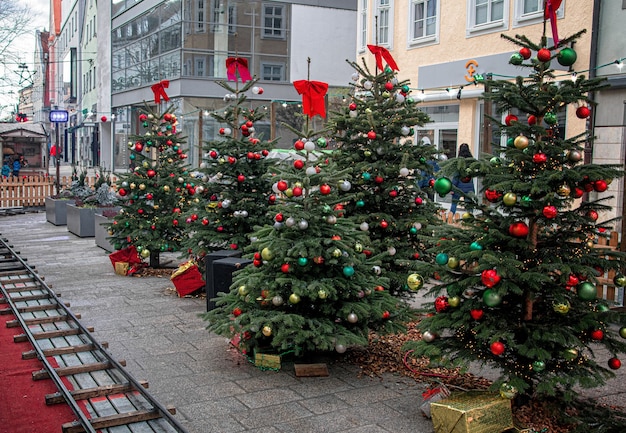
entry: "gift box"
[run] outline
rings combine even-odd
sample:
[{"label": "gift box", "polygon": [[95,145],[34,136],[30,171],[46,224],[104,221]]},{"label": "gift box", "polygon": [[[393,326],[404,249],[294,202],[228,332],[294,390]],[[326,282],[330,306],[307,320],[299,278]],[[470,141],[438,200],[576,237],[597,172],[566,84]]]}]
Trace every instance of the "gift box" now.
[{"label": "gift box", "polygon": [[205,283],[199,270],[197,264],[193,261],[188,261],[179,266],[179,268],[172,274],[171,279],[178,293],[179,297],[184,297],[204,287]]},{"label": "gift box", "polygon": [[431,404],[442,400],[450,396],[450,391],[445,385],[441,384],[428,389],[422,393],[423,403],[420,405],[420,409],[423,415],[428,418],[431,418]]},{"label": "gift box", "polygon": [[128,262],[116,262],[114,265],[115,273],[118,275],[126,276],[128,274],[129,268],[130,267]]},{"label": "gift box", "polygon": [[255,349],[254,354],[254,362],[256,367],[267,369],[272,369],[279,370],[281,367],[281,359],[280,355],[268,353],[262,351],[258,349]]},{"label": "gift box", "polygon": [[438,402],[432,403],[430,409],[435,433],[500,433],[514,427],[510,400],[493,393],[478,391],[472,391],[457,394],[453,394],[449,397]]}]

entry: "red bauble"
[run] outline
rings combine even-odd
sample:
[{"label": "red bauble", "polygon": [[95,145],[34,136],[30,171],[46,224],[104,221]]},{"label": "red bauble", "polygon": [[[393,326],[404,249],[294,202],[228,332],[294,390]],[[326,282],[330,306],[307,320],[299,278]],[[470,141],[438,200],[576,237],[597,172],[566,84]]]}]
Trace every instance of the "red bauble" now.
[{"label": "red bauble", "polygon": [[389,191],[389,196],[393,198],[397,197],[398,193],[398,191],[394,189],[394,190]]},{"label": "red bauble", "polygon": [[485,197],[489,202],[494,203],[498,201],[502,195],[503,194],[499,192],[494,190],[488,189],[485,192]]},{"label": "red bauble", "polygon": [[305,161],[297,159],[299,160],[295,160],[293,164],[295,168],[299,170],[303,168],[304,166],[304,162]]},{"label": "red bauble", "polygon": [[608,364],[611,369],[616,370],[620,368],[621,366],[621,362],[618,358],[614,357],[613,357],[608,360]]},{"label": "red bauble", "polygon": [[382,318],[385,319],[389,319],[390,315],[389,311],[384,311],[382,314]]},{"label": "red bauble", "polygon": [[135,150],[138,152],[142,152],[143,148],[144,147],[142,143],[138,142],[136,143],[135,144]]},{"label": "red bauble", "polygon": [[218,155],[219,154],[215,151],[213,150],[209,152],[209,156],[214,159],[216,159]]},{"label": "red bauble", "polygon": [[225,128],[220,128],[219,130],[219,134],[222,135],[226,134],[225,133]]},{"label": "red bauble", "polygon": [[267,157],[269,155],[269,151],[266,149],[265,149],[261,151],[262,156]]},{"label": "red bauble", "polygon": [[373,140],[377,139],[376,138],[376,132],[374,131],[369,131],[367,135],[368,139]]},{"label": "red bauble", "polygon": [[389,82],[386,82],[385,85],[385,89],[389,91],[393,90],[394,86],[393,83]]},{"label": "red bauble", "polygon": [[575,198],[579,198],[583,196],[584,195],[584,191],[583,189],[579,187],[575,187],[572,193],[572,196]]},{"label": "red bauble", "polygon": [[584,119],[590,116],[590,109],[586,106],[580,106],[576,111],[576,116],[581,119]]},{"label": "red bauble", "polygon": [[541,48],[537,53],[537,59],[540,61],[545,63],[546,62],[550,61],[551,57],[551,52],[547,49],[545,48]]},{"label": "red bauble", "polygon": [[141,215],[145,214],[144,213],[144,210],[140,208],[140,209],[137,210],[137,213]]},{"label": "red bauble", "polygon": [[505,351],[505,345],[499,341],[495,341],[490,345],[490,349],[493,354],[497,356],[498,356],[502,355]]},{"label": "red bauble", "polygon": [[290,269],[290,268],[289,264],[285,263],[286,264],[281,265],[281,271],[284,273],[288,273]]},{"label": "red bauble", "polygon": [[282,180],[277,182],[277,189],[280,191],[286,191],[288,188],[288,183]]},{"label": "red bauble", "polygon": [[216,229],[216,231],[221,233],[222,232],[224,231],[224,227],[222,226],[218,226]]},{"label": "red bauble", "polygon": [[511,126],[512,122],[516,122],[519,120],[517,116],[512,114],[510,114],[505,117],[505,123],[507,126]]},{"label": "red bauble", "polygon": [[470,312],[470,316],[475,320],[479,320],[483,317],[484,313],[482,309],[472,309]]},{"label": "red bauble", "polygon": [[537,119],[536,116],[532,115],[529,115],[527,120],[529,125],[535,125],[537,123]]},{"label": "red bauble", "polygon": [[380,224],[380,227],[384,229],[386,229],[388,226],[388,222],[384,220],[382,220]]},{"label": "red bauble", "polygon": [[156,177],[156,172],[153,170],[151,169],[147,171],[147,176],[150,178],[154,177],[155,175]]},{"label": "red bauble", "polygon": [[544,153],[540,152],[533,155],[533,162],[537,164],[543,164],[547,162],[547,155]]},{"label": "red bauble", "polygon": [[254,152],[247,152],[247,159],[251,160],[255,159],[255,155]]},{"label": "red bauble", "polygon": [[596,180],[593,185],[596,192],[603,192],[607,190],[608,186],[606,181],[602,180]]},{"label": "red bauble", "polygon": [[328,185],[326,184],[322,184],[319,189],[321,194],[326,195],[330,194],[331,191],[331,187]]},{"label": "red bauble", "polygon": [[284,217],[282,213],[279,213],[275,215],[274,220],[277,222],[282,222],[284,219]]},{"label": "red bauble", "polygon": [[123,188],[120,188],[118,191],[119,195],[121,196],[125,196],[127,195],[127,191]]},{"label": "red bauble", "polygon": [[568,278],[568,280],[566,284],[569,286],[574,286],[578,285],[580,281],[578,277],[576,275],[572,274],[570,274]]},{"label": "red bauble", "polygon": [[419,205],[423,204],[423,199],[420,197],[416,197],[415,200],[415,204]]},{"label": "red bauble", "polygon": [[350,103],[349,108],[349,110],[354,111],[357,109],[357,104],[355,103]]},{"label": "red bauble", "polygon": [[527,224],[523,222],[519,221],[518,222],[512,223],[509,227],[509,234],[514,237],[519,238],[524,238],[528,235],[529,231],[529,228]]},{"label": "red bauble", "polygon": [[448,299],[446,296],[438,296],[434,302],[435,310],[438,312],[442,312],[446,310],[449,306]]},{"label": "red bauble", "polygon": [[552,219],[556,217],[558,213],[558,209],[554,206],[548,205],[550,206],[545,206],[542,211],[542,214],[548,219]]},{"label": "red bauble", "polygon": [[297,140],[294,144],[294,148],[299,151],[303,150],[304,148],[304,142],[300,140]]},{"label": "red bauble", "polygon": [[244,124],[240,126],[240,128],[243,134],[247,133],[248,131],[248,126]]},{"label": "red bauble", "polygon": [[202,225],[206,226],[207,225],[209,224],[209,220],[205,218],[203,218],[202,221]]},{"label": "red bauble", "polygon": [[497,273],[498,272],[494,269],[487,269],[489,270],[484,270],[481,274],[481,280],[483,284],[484,285],[488,288],[492,288],[493,287],[500,282],[501,278]]},{"label": "red bauble", "polygon": [[384,182],[384,178],[381,176],[376,176],[374,180],[376,182],[374,183],[380,184]]},{"label": "red bauble", "polygon": [[524,47],[519,50],[519,54],[521,55],[523,59],[528,60],[531,56],[531,51],[529,48],[525,47]]},{"label": "red bauble", "polygon": [[593,210],[589,210],[586,215],[588,218],[595,222],[598,218],[599,216],[597,212],[598,211]]},{"label": "red bauble", "polygon": [[253,264],[255,267],[259,267],[262,266],[262,261],[260,260],[255,259],[254,261],[253,259]]},{"label": "red bauble", "polygon": [[179,225],[179,221],[176,219],[175,218],[172,222],[172,223],[174,226],[178,226]]},{"label": "red bauble", "polygon": [[169,122],[170,120],[171,122],[172,117],[171,113],[166,113],[164,116],[164,120]]},{"label": "red bauble", "polygon": [[591,331],[590,336],[592,340],[594,340],[599,341],[603,339],[604,335],[603,331],[601,329],[598,329]]},{"label": "red bauble", "polygon": [[146,114],[140,114],[139,116],[139,120],[143,122],[144,121],[148,119],[146,118],[148,118]]},{"label": "red bauble", "polygon": [[244,175],[243,174],[239,174],[241,175],[238,175],[237,179],[239,183],[243,183],[246,179]]},{"label": "red bauble", "polygon": [[272,194],[268,197],[268,201],[270,204],[274,204],[276,200],[276,196]]},{"label": "red bauble", "polygon": [[247,121],[245,125],[246,125],[247,128],[252,128],[253,126],[253,122],[251,121]]},{"label": "red bauble", "polygon": [[236,317],[240,316],[242,314],[242,310],[240,308],[236,307],[237,308],[233,309],[233,315]]},{"label": "red bauble", "polygon": [[229,156],[228,159],[229,164],[231,164],[231,165],[236,163],[236,161],[237,161],[235,157]]}]

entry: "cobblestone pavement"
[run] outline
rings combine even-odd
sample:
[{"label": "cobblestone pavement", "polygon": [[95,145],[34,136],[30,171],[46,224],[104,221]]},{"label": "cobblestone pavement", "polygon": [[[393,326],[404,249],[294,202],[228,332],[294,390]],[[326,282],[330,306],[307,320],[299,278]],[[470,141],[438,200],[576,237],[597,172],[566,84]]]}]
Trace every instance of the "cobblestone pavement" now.
[{"label": "cobblestone pavement", "polygon": [[389,375],[382,379],[358,378],[358,367],[341,362],[329,363],[329,377],[301,378],[295,376],[293,366],[286,363],[280,371],[262,371],[248,362],[237,352],[231,349],[227,340],[208,332],[198,315],[206,310],[206,300],[199,298],[179,298],[168,278],[146,277],[124,277],[116,275],[106,252],[96,246],[94,238],[79,238],[68,232],[66,226],[54,226],[46,221],[45,212],[0,217],[0,234],[9,241],[71,308],[74,313],[81,313],[83,325],[94,327],[94,334],[99,342],[109,342],[109,351],[119,360],[127,360],[127,370],[137,379],[149,381],[149,391],[164,405],[174,405],[177,410],[177,417],[190,433],[221,432],[246,432],[269,433],[287,432],[312,433],[331,432],[336,433],[433,432],[432,423],[421,415],[419,409],[425,384],[415,383],[412,379]]}]

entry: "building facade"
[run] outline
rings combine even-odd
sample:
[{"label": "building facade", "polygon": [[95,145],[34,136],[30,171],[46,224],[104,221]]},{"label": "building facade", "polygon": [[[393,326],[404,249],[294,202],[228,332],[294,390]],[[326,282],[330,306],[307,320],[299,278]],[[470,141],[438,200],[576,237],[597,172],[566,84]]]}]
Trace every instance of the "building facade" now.
[{"label": "building facade", "polygon": [[[543,11],[543,0],[469,0],[453,2],[438,0],[359,0],[357,40],[357,57],[364,56],[373,67],[374,58],[367,56],[367,44],[377,44],[387,48],[398,64],[402,78],[410,79],[415,97],[421,100],[422,109],[430,115],[433,122],[416,131],[415,141],[430,141],[449,157],[455,157],[460,143],[468,143],[474,155],[492,152],[492,143],[507,144],[485,121],[485,113],[495,114],[495,107],[486,106],[481,98],[485,90],[484,84],[475,84],[476,75],[498,79],[512,79],[525,72],[509,63],[510,56],[518,50],[515,45],[502,38],[502,34],[512,37],[521,33],[538,44],[544,32]],[[567,80],[577,73],[588,75],[610,73],[609,80],[620,82],[619,68],[595,68],[604,63],[609,63],[624,56],[622,38],[615,36],[625,31],[618,25],[624,18],[624,2],[579,2],[564,0],[557,12],[558,33],[563,36],[571,35],[583,29],[587,30],[574,46],[578,61],[570,68],[562,67],[556,62],[552,62],[558,80]],[[623,116],[623,96],[620,92],[610,91],[595,96],[600,104],[593,121],[581,120],[575,116],[576,107],[568,107],[566,113],[559,115],[558,124],[566,136],[574,136],[605,122],[612,125],[624,124],[623,118],[616,119],[616,112]],[[613,157],[624,152],[604,151],[596,139],[593,154],[594,161],[623,163],[624,157],[618,160]],[[615,184],[610,191],[617,197],[623,197],[623,186]],[[606,140],[621,141],[623,150],[623,138],[612,136]],[[551,41],[550,24],[547,24],[548,45]],[[607,113],[612,113],[613,120],[602,120]],[[449,199],[440,199],[444,206]]]}]

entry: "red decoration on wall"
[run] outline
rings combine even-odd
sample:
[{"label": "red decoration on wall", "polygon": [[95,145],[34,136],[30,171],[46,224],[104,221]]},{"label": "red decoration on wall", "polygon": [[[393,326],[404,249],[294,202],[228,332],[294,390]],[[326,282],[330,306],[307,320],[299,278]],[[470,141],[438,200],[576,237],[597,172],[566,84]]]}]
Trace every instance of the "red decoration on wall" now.
[{"label": "red decoration on wall", "polygon": [[303,113],[308,115],[311,118],[317,114],[324,118],[326,117],[325,104],[325,98],[328,88],[328,84],[323,82],[303,80],[297,80],[293,84],[298,93],[303,96]]}]

